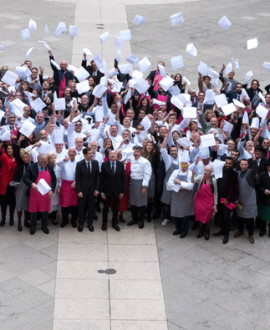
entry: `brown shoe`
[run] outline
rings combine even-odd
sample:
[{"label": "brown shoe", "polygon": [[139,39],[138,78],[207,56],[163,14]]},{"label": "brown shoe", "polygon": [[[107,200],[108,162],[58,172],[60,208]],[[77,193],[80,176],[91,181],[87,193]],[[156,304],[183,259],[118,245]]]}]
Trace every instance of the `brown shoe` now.
[{"label": "brown shoe", "polygon": [[252,235],[250,236],[249,237],[249,242],[252,244],[254,244],[254,236]]},{"label": "brown shoe", "polygon": [[234,234],[234,238],[241,237],[239,236],[243,235],[243,232],[239,230]]}]

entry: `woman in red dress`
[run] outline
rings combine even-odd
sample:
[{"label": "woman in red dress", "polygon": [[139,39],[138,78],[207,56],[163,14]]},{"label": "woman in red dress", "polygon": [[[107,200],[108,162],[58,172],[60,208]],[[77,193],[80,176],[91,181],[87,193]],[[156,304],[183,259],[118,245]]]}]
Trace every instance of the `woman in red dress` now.
[{"label": "woman in red dress", "polygon": [[191,181],[193,183],[198,183],[198,190],[195,197],[194,204],[195,214],[195,218],[199,223],[199,232],[196,238],[200,238],[204,235],[206,240],[210,239],[209,238],[210,226],[210,221],[214,212],[217,213],[217,204],[218,200],[216,179],[212,175],[212,166],[205,166],[203,175],[199,175],[194,179],[195,172],[192,172],[192,176]]},{"label": "woman in red dress", "polygon": [[[0,223],[0,226],[4,226],[6,221],[6,215],[7,205],[9,205],[10,220],[9,223],[12,227],[14,223],[14,213],[16,204],[15,191],[15,187],[9,185],[13,180],[17,167],[17,162],[16,162],[14,146],[10,144],[5,146],[5,152],[0,151],[1,173],[0,194],[1,209],[2,215],[2,219]],[[3,142],[0,142],[0,150],[2,149]]]}]

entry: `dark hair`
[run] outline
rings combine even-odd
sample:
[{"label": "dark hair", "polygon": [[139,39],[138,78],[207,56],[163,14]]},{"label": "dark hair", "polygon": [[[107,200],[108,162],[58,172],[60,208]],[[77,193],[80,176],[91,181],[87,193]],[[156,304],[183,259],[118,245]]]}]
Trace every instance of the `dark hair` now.
[{"label": "dark hair", "polygon": [[234,161],[233,160],[230,156],[228,156],[225,158],[225,161],[228,160]]},{"label": "dark hair", "polygon": [[236,149],[234,149],[230,152],[237,152],[238,154],[239,155],[240,155],[240,151],[239,150],[235,148]]},{"label": "dark hair", "polygon": [[12,144],[8,143],[8,144],[4,146],[5,152],[6,153],[7,153],[7,149],[8,147],[12,147],[14,155],[15,153],[15,146]]},{"label": "dark hair", "polygon": [[87,147],[86,146],[83,150],[83,155],[87,155],[88,152],[91,151],[91,148]]},{"label": "dark hair", "polygon": [[260,86],[259,81],[256,79],[254,79],[251,81],[251,85],[254,84],[252,83],[256,81],[258,84],[258,88]]}]

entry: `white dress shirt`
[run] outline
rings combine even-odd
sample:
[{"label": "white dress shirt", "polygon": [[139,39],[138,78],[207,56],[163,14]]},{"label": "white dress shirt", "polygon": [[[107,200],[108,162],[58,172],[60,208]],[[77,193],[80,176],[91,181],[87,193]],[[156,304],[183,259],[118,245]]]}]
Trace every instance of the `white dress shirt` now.
[{"label": "white dress shirt", "polygon": [[152,172],[151,164],[150,163],[147,159],[143,157],[140,157],[136,160],[133,156],[131,159],[131,173],[130,175],[133,180],[143,180],[142,185],[144,187],[148,187]]},{"label": "white dress shirt", "polygon": [[61,178],[62,180],[71,181],[75,182],[75,177],[76,163],[77,165],[76,157],[73,161],[69,160],[65,162],[66,161],[62,161],[61,164]]}]

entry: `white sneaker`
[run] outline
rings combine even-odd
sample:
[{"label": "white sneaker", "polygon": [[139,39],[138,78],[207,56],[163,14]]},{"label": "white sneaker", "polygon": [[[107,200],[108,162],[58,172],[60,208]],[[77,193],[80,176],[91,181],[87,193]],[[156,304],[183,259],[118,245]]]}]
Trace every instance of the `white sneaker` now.
[{"label": "white sneaker", "polygon": [[161,223],[162,226],[166,226],[170,221],[169,219],[164,219]]}]

